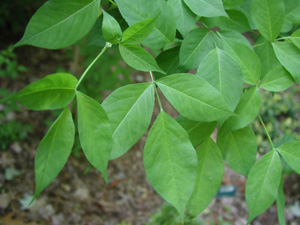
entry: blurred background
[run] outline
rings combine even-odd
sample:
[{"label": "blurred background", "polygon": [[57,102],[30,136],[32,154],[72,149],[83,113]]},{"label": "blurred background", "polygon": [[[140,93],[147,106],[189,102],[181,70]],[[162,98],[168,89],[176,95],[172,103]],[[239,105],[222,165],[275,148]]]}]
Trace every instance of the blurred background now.
[{"label": "blurred background", "polygon": [[[34,173],[34,159],[37,147],[49,127],[58,115],[60,111],[30,111],[18,104],[0,105],[0,225],[100,225],[133,225],[137,224],[158,225],[169,225],[180,224],[179,216],[175,209],[168,204],[156,194],[146,179],[142,158],[142,151],[146,138],[147,132],[141,139],[128,153],[116,160],[110,162],[108,168],[109,184],[106,185],[100,173],[93,169],[84,176],[84,171],[89,165],[83,154],[77,136],[72,154],[65,167],[59,175],[31,206],[27,205],[32,199],[35,188]],[[14,44],[21,38],[32,15],[46,0],[24,0],[20,1],[0,0],[0,99],[22,89],[30,83],[47,75],[59,72],[70,73],[78,77],[100,51],[105,42],[101,35],[101,16],[97,21],[91,33],[78,43],[65,49],[52,51],[29,46],[23,46],[15,49]],[[300,140],[300,88],[294,85],[289,90],[279,93],[262,92],[262,105],[261,114],[276,146],[292,140]],[[247,209],[244,197],[246,179],[227,168],[222,186],[217,196],[206,210],[198,217],[192,220],[188,220],[186,224],[193,225],[241,225],[247,223]],[[150,81],[149,74],[130,69],[122,60],[117,48],[113,47],[105,54],[91,70],[81,86],[81,91],[101,102],[112,91],[121,86],[132,83]],[[300,224],[300,176],[295,174],[289,167],[285,166],[285,177],[284,190],[286,197],[286,212],[287,224],[295,225]],[[265,153],[269,147],[269,143],[263,129],[258,120],[254,120],[252,127],[256,133],[259,155]],[[273,225],[277,224],[276,204],[252,222],[256,225]],[[175,118],[179,114],[163,99],[164,109]],[[109,13],[116,17],[120,16],[116,10]],[[158,115],[159,110],[156,106],[153,119]],[[109,3],[103,0],[102,6],[106,7]],[[251,34],[247,34],[248,38],[256,40]],[[74,118],[76,118],[75,108],[72,104]],[[122,21],[121,25],[126,28],[126,22]],[[213,137],[217,136],[215,130]]]}]

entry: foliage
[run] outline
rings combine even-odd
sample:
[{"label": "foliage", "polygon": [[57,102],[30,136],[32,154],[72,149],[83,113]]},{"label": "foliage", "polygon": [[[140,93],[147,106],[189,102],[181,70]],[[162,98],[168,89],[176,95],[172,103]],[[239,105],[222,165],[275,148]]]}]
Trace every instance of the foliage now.
[{"label": "foliage", "polygon": [[[15,45],[19,46],[27,44],[50,49],[62,48],[73,44],[91,31],[88,39],[100,46],[107,40],[102,50],[89,65],[78,81],[73,75],[62,73],[49,75],[33,83],[14,95],[1,101],[18,101],[31,110],[42,110],[63,109],[61,113],[39,145],[35,161],[36,187],[35,198],[45,189],[60,171],[66,162],[73,146],[75,133],[73,118],[67,106],[76,98],[78,109],[78,131],[83,152],[92,165],[101,172],[107,182],[106,170],[108,161],[123,155],[133,146],[149,127],[153,112],[155,95],[161,111],[150,129],[144,150],[144,158],[145,170],[149,181],[157,192],[178,210],[181,223],[185,222],[186,215],[195,216],[203,211],[217,192],[224,172],[223,158],[231,168],[247,178],[246,189],[246,200],[249,211],[248,223],[267,209],[276,199],[280,223],[284,224],[283,214],[284,202],[281,183],[282,165],[284,161],[298,173],[300,160],[300,142],[296,141],[274,146],[272,139],[259,113],[262,105],[261,90],[279,92],[287,89],[295,83],[300,84],[300,72],[299,28],[300,20],[299,15],[300,1],[280,0],[269,1],[265,0],[200,0],[196,2],[191,0],[136,0],[132,1],[122,0],[111,1],[105,13],[101,8],[100,0],[49,0],[33,16],[26,29],[24,37]],[[121,56],[127,64],[137,70],[148,72],[152,82],[126,85],[117,89],[106,98],[102,105],[78,90],[93,65],[113,45],[118,45]],[[250,125],[257,116],[270,142],[269,151],[256,161],[257,147],[255,136]],[[158,94],[157,87],[181,115],[177,120],[170,117],[164,110]],[[212,130],[218,124],[218,139],[216,144],[209,137]],[[249,31],[248,36],[258,40],[253,47],[241,32]],[[193,69],[197,69],[196,75],[188,72]],[[155,80],[157,74],[162,78]]]}]

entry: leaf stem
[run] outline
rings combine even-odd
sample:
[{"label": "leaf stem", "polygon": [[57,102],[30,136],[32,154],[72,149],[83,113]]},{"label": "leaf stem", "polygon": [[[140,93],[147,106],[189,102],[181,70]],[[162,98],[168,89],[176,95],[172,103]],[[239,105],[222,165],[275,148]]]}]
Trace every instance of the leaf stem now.
[{"label": "leaf stem", "polygon": [[90,64],[84,72],[80,78],[76,86],[76,90],[80,84],[85,77],[87,73],[88,73],[91,68],[96,62],[103,54],[106,50],[112,46],[112,44],[108,42],[107,41],[104,47],[98,55]]},{"label": "leaf stem", "polygon": [[269,132],[268,132],[266,127],[260,115],[258,113],[258,117],[265,131],[267,136],[272,148],[273,151],[274,147],[274,146],[269,134]]},{"label": "leaf stem", "polygon": [[117,6],[117,4],[111,0],[108,0],[110,3],[116,6]]},{"label": "leaf stem", "polygon": [[154,81],[154,76],[152,72],[153,71],[148,72],[150,73],[150,75],[153,85],[154,83],[154,88],[157,99],[160,107],[161,112],[162,111],[164,111],[162,107],[162,106],[158,93],[155,80]]}]

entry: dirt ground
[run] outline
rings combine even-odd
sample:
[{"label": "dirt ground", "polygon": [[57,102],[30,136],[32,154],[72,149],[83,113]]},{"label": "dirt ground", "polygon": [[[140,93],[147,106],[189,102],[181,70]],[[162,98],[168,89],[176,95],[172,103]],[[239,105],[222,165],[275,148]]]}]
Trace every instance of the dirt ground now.
[{"label": "dirt ground", "polygon": [[[51,112],[41,112],[29,111],[22,107],[22,111],[12,112],[7,116],[7,120],[13,119],[33,126],[25,140],[11,143],[7,148],[0,151],[0,217],[1,225],[78,225],[112,225],[130,223],[136,225],[140,225],[150,221],[150,217],[161,205],[164,201],[155,192],[146,179],[142,158],[142,151],[146,138],[147,132],[128,153],[116,160],[110,162],[108,168],[109,185],[106,185],[100,173],[93,169],[84,176],[84,171],[89,166],[82,153],[79,157],[72,154],[64,169],[52,183],[38,198],[31,208],[27,206],[34,192],[35,187],[34,174],[34,158],[38,144],[47,130],[46,121],[55,119]],[[10,81],[8,86],[10,90],[17,91],[34,80],[55,72],[57,67],[74,70],[74,74],[80,74],[84,68],[74,66],[74,60],[67,60],[63,51],[51,51],[30,47],[23,47],[16,50],[19,57],[19,63],[28,67],[28,71],[20,76],[14,81]],[[247,224],[247,209],[244,197],[245,185],[245,179],[227,168],[223,181],[223,185],[236,185],[238,190],[236,196],[227,198],[214,199],[208,209],[203,212],[202,217],[206,221],[212,221],[216,224],[226,224],[219,221],[220,215],[227,224],[240,225]],[[296,175],[286,176],[285,189],[287,205],[293,205],[300,200],[300,177]],[[276,206],[274,204],[269,210],[253,221],[253,225],[273,225],[277,224]],[[300,220],[296,213],[288,207],[286,211],[287,224],[295,225],[300,224]],[[7,179],[7,169],[17,170],[18,174],[12,179]],[[178,113],[170,106],[165,106],[166,111],[175,117]],[[158,107],[155,107],[154,119],[158,113]],[[137,74],[132,74],[133,82]],[[166,99],[162,104],[167,105]]]}]

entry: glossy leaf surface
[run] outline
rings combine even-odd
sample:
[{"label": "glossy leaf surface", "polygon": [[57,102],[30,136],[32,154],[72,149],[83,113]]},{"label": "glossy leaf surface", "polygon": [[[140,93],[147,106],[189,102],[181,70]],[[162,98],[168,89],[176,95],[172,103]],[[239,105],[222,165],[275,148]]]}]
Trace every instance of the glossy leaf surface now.
[{"label": "glossy leaf surface", "polygon": [[277,197],[279,184],[280,184],[282,170],[281,161],[279,156],[277,152],[273,150],[265,155],[259,159],[250,171],[246,185],[246,191],[245,195],[249,213],[248,224],[257,216],[264,212],[268,208],[270,207]]},{"label": "glossy leaf surface", "polygon": [[154,105],[154,89],[153,84],[149,83],[142,83],[138,84],[133,84],[122,87],[116,90],[108,96],[105,100],[102,105],[108,116],[111,125],[113,142],[112,153],[111,151],[110,159],[114,159],[122,155],[128,151],[141,137],[147,129],[150,123],[153,111]]},{"label": "glossy leaf surface", "polygon": [[174,206],[178,210],[181,217],[183,219],[186,205],[193,192],[197,174],[197,155],[192,145],[186,132],[176,121],[163,111],[161,111],[150,131],[145,145],[143,158],[147,177],[153,187],[163,198]]},{"label": "glossy leaf surface", "polygon": [[229,167],[238,173],[246,177],[247,177],[249,172],[254,164],[255,164],[257,152],[257,147],[256,138],[254,132],[248,125],[247,127],[237,130],[230,132],[223,132],[222,129],[218,131],[217,143],[222,152],[223,157],[227,163]]},{"label": "glossy leaf surface", "polygon": [[100,104],[93,99],[84,94],[80,92],[76,92],[78,112],[78,129],[80,141],[82,147],[85,155],[89,162],[98,170],[102,173],[107,184],[108,181],[107,178],[107,167],[112,147],[112,133],[109,121],[107,116],[104,110]]},{"label": "glossy leaf surface", "polygon": [[292,142],[282,145],[279,147],[277,149],[280,154],[290,167],[298,173],[300,174],[300,142]]},{"label": "glossy leaf surface", "polygon": [[196,150],[198,158],[198,172],[196,181],[194,191],[188,203],[187,208],[189,212],[192,216],[196,216],[204,210],[209,204],[216,195],[221,184],[225,168],[223,160],[222,155],[218,147],[210,137]]},{"label": "glossy leaf surface", "polygon": [[38,147],[35,159],[35,169],[36,185],[35,198],[50,184],[63,168],[68,158],[71,153],[74,141],[75,133],[75,128],[70,110],[66,106],[58,118],[53,124],[50,128],[45,136],[40,143]]},{"label": "glossy leaf surface", "polygon": [[52,49],[57,49],[66,47],[75,43],[91,30],[97,18],[100,8],[100,0],[52,0],[46,2],[32,17],[21,40],[16,44],[17,46],[24,45],[31,45],[43,48]]},{"label": "glossy leaf surface", "polygon": [[59,109],[64,107],[70,103],[73,99],[75,95],[75,88],[77,84],[77,79],[73,75],[61,73],[49,75],[39,80],[32,83],[8,99],[8,100],[12,100],[17,101],[28,108],[32,110],[46,110]]},{"label": "glossy leaf surface", "polygon": [[168,100],[175,108],[181,115],[189,119],[197,121],[212,121],[217,120],[223,118],[232,114],[225,101],[221,94],[212,86],[201,77],[190,74],[175,74],[159,79],[157,82],[158,87],[160,88],[164,95]]}]

